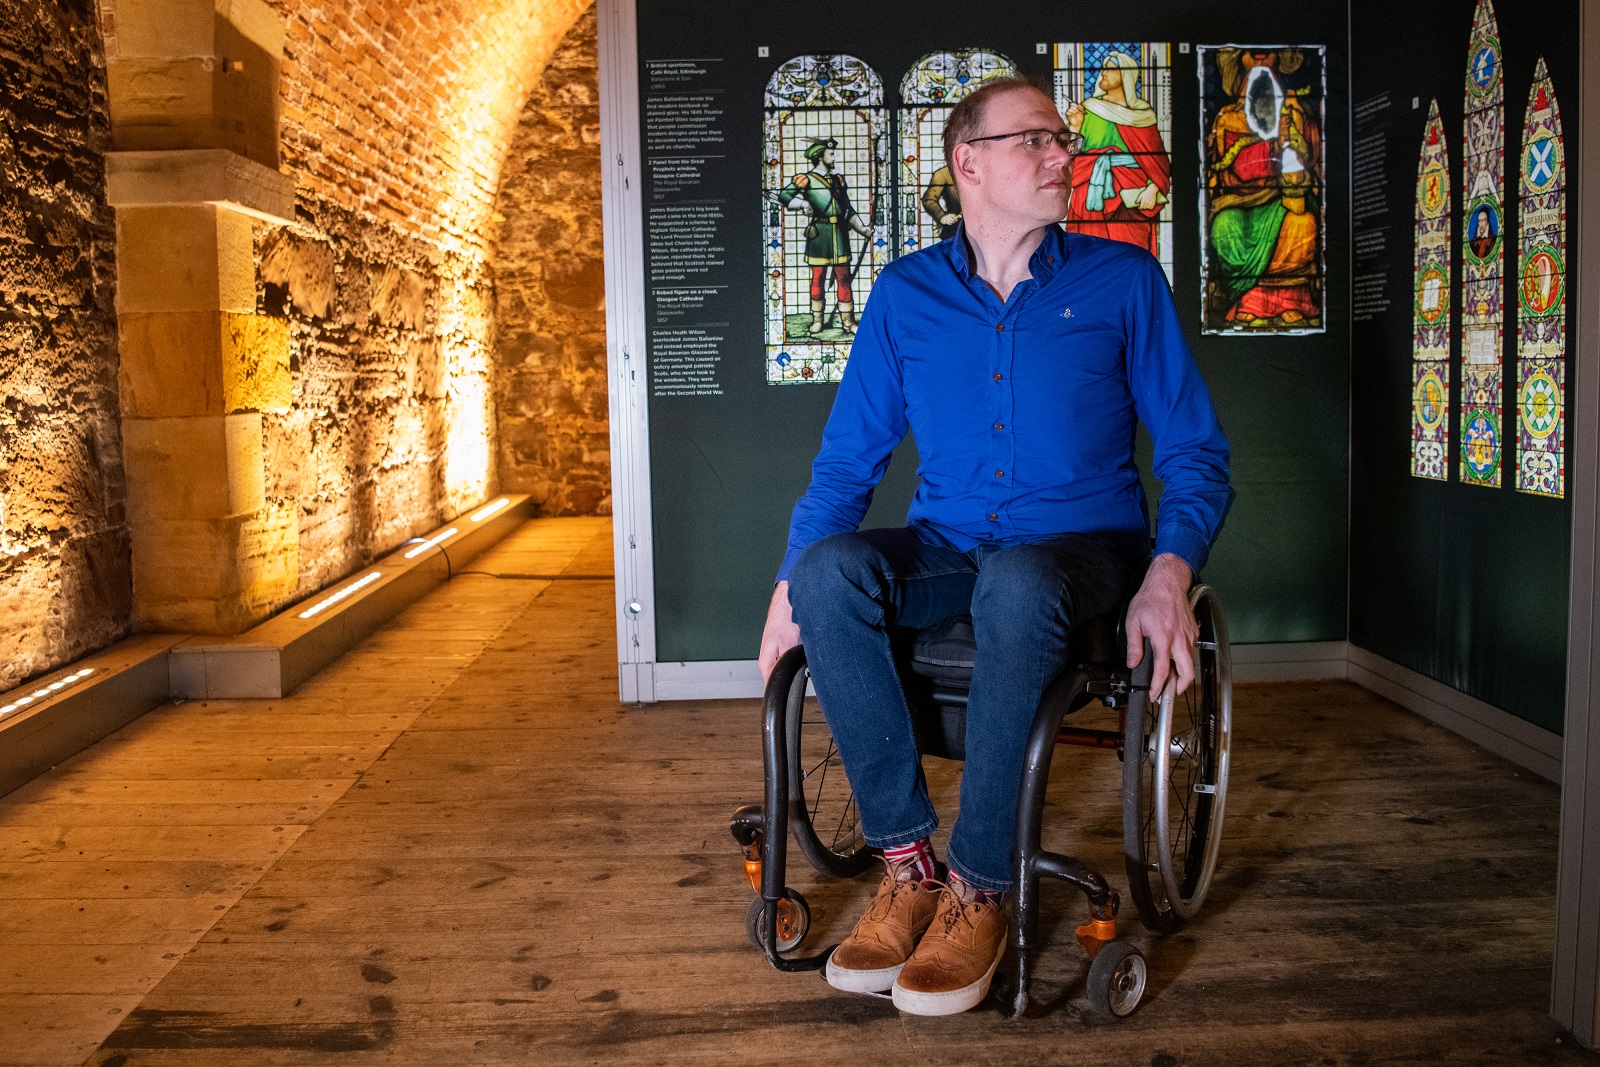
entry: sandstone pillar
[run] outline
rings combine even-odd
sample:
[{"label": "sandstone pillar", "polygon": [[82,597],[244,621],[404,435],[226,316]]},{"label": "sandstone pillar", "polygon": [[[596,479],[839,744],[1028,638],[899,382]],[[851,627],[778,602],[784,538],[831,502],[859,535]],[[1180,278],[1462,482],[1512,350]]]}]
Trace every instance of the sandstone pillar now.
[{"label": "sandstone pillar", "polygon": [[229,634],[246,629],[293,593],[298,575],[298,519],[295,504],[273,506],[265,500],[262,413],[286,410],[291,403],[286,322],[257,313],[253,227],[287,222],[293,216],[293,183],[277,171],[278,66],[282,52],[284,20],[259,0],[118,0],[104,4],[113,147],[107,158],[108,198],[117,211],[120,393],[133,555],[135,619],[140,628]]}]

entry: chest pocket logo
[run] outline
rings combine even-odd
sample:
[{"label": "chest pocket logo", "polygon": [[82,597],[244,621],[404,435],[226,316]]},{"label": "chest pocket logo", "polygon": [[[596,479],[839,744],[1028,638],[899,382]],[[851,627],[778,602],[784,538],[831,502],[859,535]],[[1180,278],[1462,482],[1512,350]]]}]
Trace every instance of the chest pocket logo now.
[{"label": "chest pocket logo", "polygon": [[1073,310],[1069,307],[1063,310],[1060,317],[1067,319],[1074,318]]}]

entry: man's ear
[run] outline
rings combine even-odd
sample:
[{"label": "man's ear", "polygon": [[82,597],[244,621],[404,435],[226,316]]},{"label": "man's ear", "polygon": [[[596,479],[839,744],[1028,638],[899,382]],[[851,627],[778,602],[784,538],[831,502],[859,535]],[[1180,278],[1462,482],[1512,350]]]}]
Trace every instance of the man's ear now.
[{"label": "man's ear", "polygon": [[976,168],[976,149],[971,144],[957,144],[952,152],[951,169],[953,177],[957,179],[960,186],[972,186],[980,184]]}]

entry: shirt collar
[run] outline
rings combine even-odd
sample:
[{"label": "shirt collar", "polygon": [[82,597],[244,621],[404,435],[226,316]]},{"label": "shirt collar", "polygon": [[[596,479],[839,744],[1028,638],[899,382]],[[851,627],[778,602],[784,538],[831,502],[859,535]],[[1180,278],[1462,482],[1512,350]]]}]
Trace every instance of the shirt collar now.
[{"label": "shirt collar", "polygon": [[[1046,227],[1042,240],[1030,258],[1030,273],[1040,286],[1047,284],[1064,265],[1068,256],[1067,234],[1058,222]],[[948,249],[952,264],[964,280],[971,281],[976,277],[969,252],[964,220],[957,223],[956,233],[943,243]]]}]

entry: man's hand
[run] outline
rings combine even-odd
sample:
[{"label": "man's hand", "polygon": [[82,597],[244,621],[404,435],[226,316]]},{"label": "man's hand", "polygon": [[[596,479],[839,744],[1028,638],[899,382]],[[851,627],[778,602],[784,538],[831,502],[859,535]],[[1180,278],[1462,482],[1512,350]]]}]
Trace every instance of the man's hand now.
[{"label": "man's hand", "polygon": [[788,581],[778,582],[774,590],[761,640],[758,662],[764,684],[783,653],[801,642],[799,628],[793,621],[788,594]]},{"label": "man's hand", "polygon": [[960,219],[960,215],[953,213],[945,213],[939,220],[940,224],[946,226],[954,226]]},{"label": "man's hand", "polygon": [[1170,667],[1175,668],[1177,691],[1182,694],[1193,681],[1195,668],[1191,649],[1198,636],[1198,626],[1188,603],[1188,593],[1193,580],[1193,572],[1185,562],[1175,555],[1166,552],[1151,561],[1143,583],[1131,602],[1127,614],[1127,665],[1133,669],[1142,660],[1144,639],[1149,639],[1154,655],[1150,692],[1152,700],[1159,697],[1168,677]]}]

